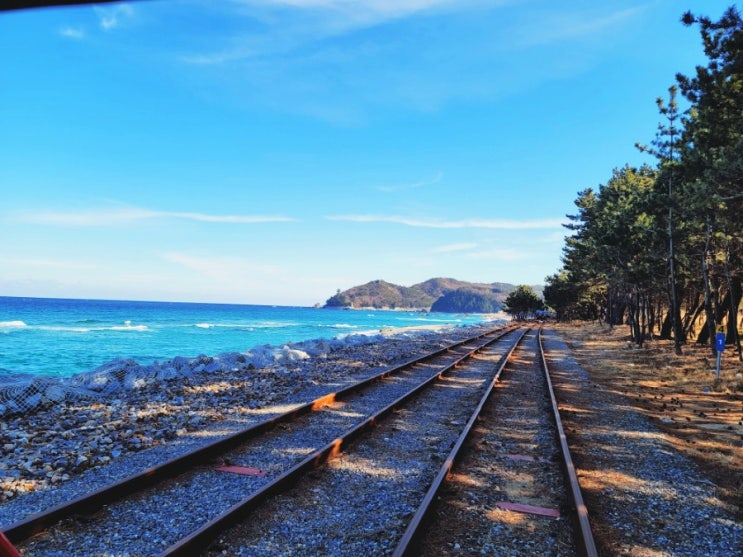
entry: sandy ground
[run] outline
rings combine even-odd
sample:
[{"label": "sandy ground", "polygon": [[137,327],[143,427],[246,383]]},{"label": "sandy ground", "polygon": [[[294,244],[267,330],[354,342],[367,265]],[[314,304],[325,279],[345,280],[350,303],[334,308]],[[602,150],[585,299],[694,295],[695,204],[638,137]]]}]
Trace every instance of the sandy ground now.
[{"label": "sandy ground", "polygon": [[709,347],[689,343],[683,347],[683,356],[674,355],[672,341],[652,340],[641,349],[628,343],[629,329],[625,326],[613,327],[574,323],[553,325],[574,351],[575,357],[591,375],[591,381],[626,397],[631,407],[651,418],[666,435],[675,448],[698,463],[721,490],[721,496],[725,501],[738,507],[739,516],[743,516],[743,366],[731,346],[722,355],[720,378],[716,377],[716,361]]}]

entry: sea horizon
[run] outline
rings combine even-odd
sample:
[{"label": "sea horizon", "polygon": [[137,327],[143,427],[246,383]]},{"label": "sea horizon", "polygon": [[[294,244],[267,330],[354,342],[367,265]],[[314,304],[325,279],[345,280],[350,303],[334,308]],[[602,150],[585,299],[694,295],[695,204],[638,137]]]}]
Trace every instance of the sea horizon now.
[{"label": "sea horizon", "polygon": [[171,300],[140,299],[134,298],[84,297],[52,296],[31,296],[9,295],[0,295],[0,300],[5,299],[51,300],[70,301],[111,302],[152,303],[175,304],[196,304],[219,305],[255,306],[276,307],[295,307],[319,309],[324,309],[322,305],[315,304],[309,305],[262,303],[234,302],[223,302]]}]

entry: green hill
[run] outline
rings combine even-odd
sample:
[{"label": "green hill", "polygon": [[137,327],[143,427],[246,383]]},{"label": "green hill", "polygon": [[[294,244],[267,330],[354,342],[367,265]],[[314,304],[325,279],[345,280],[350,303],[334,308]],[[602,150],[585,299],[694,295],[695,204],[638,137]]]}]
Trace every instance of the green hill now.
[{"label": "green hill", "polygon": [[[382,280],[377,280],[337,293],[326,301],[324,308],[343,307],[354,308],[403,309],[458,313],[493,313],[502,309],[503,302],[509,293],[515,290],[516,286],[508,283],[472,283],[449,278],[434,278],[409,287],[396,285]],[[541,286],[534,289],[541,292]]]}]

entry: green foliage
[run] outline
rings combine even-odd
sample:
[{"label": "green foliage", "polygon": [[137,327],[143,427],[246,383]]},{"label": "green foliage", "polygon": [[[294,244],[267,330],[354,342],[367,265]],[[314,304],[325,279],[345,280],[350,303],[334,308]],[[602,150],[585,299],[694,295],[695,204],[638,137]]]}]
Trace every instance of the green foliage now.
[{"label": "green foliage", "polygon": [[502,309],[502,304],[492,295],[488,295],[463,289],[459,289],[445,293],[439,299],[435,301],[431,308],[431,312],[472,313],[496,313]]},{"label": "green foliage", "polygon": [[363,285],[338,293],[326,301],[326,307],[352,307],[357,308],[368,307],[394,309],[400,308],[419,309],[427,309],[433,303],[434,299],[418,288],[398,286],[382,280],[375,280]]},{"label": "green foliage", "polygon": [[326,307],[348,307],[352,305],[352,301],[350,297],[345,293],[341,293],[339,290],[335,295],[328,299],[325,304]]},{"label": "green foliage", "polygon": [[513,316],[517,319],[525,319],[533,315],[536,311],[544,308],[543,302],[538,296],[532,287],[525,285],[518,285],[515,290],[508,295],[505,301],[505,311]]},{"label": "green foliage", "polygon": [[[700,314],[710,322],[728,319],[728,339],[737,340],[737,324],[743,279],[743,104],[743,20],[735,7],[730,7],[718,21],[688,13],[681,19],[685,25],[698,25],[708,63],[698,67],[691,77],[678,74],[667,103],[658,98],[657,104],[663,121],[651,147],[640,147],[658,158],[658,167],[615,169],[606,184],[580,191],[575,202],[578,210],[566,227],[571,231],[563,250],[563,269],[546,279],[545,298],[561,318],[605,318],[614,324],[626,320],[631,324],[633,337],[639,343],[655,327],[670,335],[669,322],[675,322],[674,340],[684,337]],[[675,98],[679,91],[691,105],[688,111],[681,113]],[[687,315],[668,320],[672,306],[681,307]]]}]

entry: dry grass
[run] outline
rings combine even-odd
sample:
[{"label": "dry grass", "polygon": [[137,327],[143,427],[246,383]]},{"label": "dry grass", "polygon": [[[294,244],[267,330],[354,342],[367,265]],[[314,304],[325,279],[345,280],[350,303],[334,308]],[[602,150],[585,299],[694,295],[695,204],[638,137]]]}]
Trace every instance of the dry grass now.
[{"label": "dry grass", "polygon": [[743,363],[739,361],[735,352],[729,349],[723,353],[720,380],[716,378],[716,361],[709,348],[691,344],[685,345],[681,357],[674,354],[672,342],[655,340],[640,348],[628,344],[629,330],[624,326],[611,328],[594,324],[556,324],[555,328],[569,344],[581,365],[590,372],[592,382],[624,396],[630,406],[653,419],[674,447],[697,462],[712,482],[719,486],[721,498],[738,507],[739,513],[743,517]]}]

